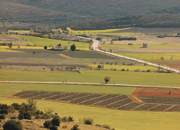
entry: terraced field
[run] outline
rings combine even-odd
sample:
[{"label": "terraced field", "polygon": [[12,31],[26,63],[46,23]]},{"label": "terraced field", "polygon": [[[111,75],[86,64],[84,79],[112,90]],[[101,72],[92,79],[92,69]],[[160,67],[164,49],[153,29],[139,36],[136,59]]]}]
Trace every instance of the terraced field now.
[{"label": "terraced field", "polygon": [[86,105],[90,106],[108,108],[113,109],[120,110],[149,111],[180,111],[180,98],[176,97],[164,97],[142,96],[138,96],[136,97],[143,101],[141,102],[140,102],[127,95],[113,94],[102,94],[84,93],[66,92],[62,92],[34,91],[30,91],[26,90],[28,91],[22,91],[15,94],[11,96],[8,97],[13,98],[19,98],[41,100],[55,101],[75,104],[82,105]]}]

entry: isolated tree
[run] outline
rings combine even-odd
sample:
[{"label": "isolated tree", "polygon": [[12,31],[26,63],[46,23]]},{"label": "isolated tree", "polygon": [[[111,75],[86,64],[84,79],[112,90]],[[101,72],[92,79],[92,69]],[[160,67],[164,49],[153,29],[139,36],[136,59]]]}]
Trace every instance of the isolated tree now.
[{"label": "isolated tree", "polygon": [[71,51],[75,51],[76,49],[76,47],[74,43],[73,45],[71,45],[70,49]]},{"label": "isolated tree", "polygon": [[104,80],[106,84],[110,81],[110,77],[108,76],[107,75],[104,79]]},{"label": "isolated tree", "polygon": [[52,124],[56,126],[60,126],[60,118],[57,116],[55,116],[52,120]]},{"label": "isolated tree", "polygon": [[44,49],[47,49],[47,46],[45,44]]},{"label": "isolated tree", "polygon": [[78,127],[80,126],[76,124],[77,125],[75,125],[70,129],[73,130],[80,130]]}]

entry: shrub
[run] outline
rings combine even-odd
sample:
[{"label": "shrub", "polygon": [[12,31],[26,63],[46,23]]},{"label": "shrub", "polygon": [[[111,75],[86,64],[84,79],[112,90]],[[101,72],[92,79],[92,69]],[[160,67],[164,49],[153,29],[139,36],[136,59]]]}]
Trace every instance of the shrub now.
[{"label": "shrub", "polygon": [[21,112],[18,116],[18,118],[19,120],[24,119],[24,114],[21,114]]},{"label": "shrub", "polygon": [[52,124],[58,126],[60,126],[60,118],[56,116],[56,118],[55,116],[52,120]]},{"label": "shrub", "polygon": [[53,126],[52,121],[45,121],[43,125],[44,125],[45,128],[49,128]]},{"label": "shrub", "polygon": [[13,106],[15,110],[19,110],[20,109],[20,105],[18,103],[14,103],[10,105]]},{"label": "shrub", "polygon": [[41,116],[39,115],[35,115],[35,119],[41,119]]},{"label": "shrub", "polygon": [[64,122],[67,122],[68,120],[66,116],[61,119],[63,123]]},{"label": "shrub", "polygon": [[106,84],[110,81],[110,77],[108,76],[107,75],[104,79],[104,80]]},{"label": "shrub", "polygon": [[135,72],[139,72],[139,69],[136,69]]},{"label": "shrub", "polygon": [[125,71],[124,67],[121,71]]},{"label": "shrub", "polygon": [[68,118],[68,122],[73,122],[74,121],[73,117],[69,116]]},{"label": "shrub", "polygon": [[117,69],[114,69],[115,72]]},{"label": "shrub", "polygon": [[110,126],[105,124],[106,125],[103,125],[101,126],[107,129],[110,129]]},{"label": "shrub", "polygon": [[164,57],[160,57],[161,60],[164,60]]},{"label": "shrub", "polygon": [[73,45],[71,45],[70,49],[71,51],[75,51],[76,49],[76,47],[74,43]]},{"label": "shrub", "polygon": [[65,125],[61,127],[64,128],[64,129],[68,127]]},{"label": "shrub", "polygon": [[54,126],[50,127],[50,130],[58,130],[58,127],[56,125],[52,125]]},{"label": "shrub", "polygon": [[11,119],[17,119],[17,117],[13,117],[15,116],[11,117]]},{"label": "shrub", "polygon": [[1,109],[0,112],[0,114],[8,114],[8,110],[4,109]]},{"label": "shrub", "polygon": [[25,112],[24,115],[24,119],[28,119],[31,120],[31,113],[29,112]]},{"label": "shrub", "polygon": [[44,46],[44,49],[47,49],[47,46]]},{"label": "shrub", "polygon": [[113,127],[111,130],[115,130]]},{"label": "shrub", "polygon": [[78,127],[80,126],[76,124],[77,125],[75,125],[70,129],[73,130],[80,130]]},{"label": "shrub", "polygon": [[148,70],[145,72],[150,72],[150,70]]},{"label": "shrub", "polygon": [[101,125],[100,124],[96,124],[96,126],[101,127]]},{"label": "shrub", "polygon": [[36,44],[33,45],[36,46]]},{"label": "shrub", "polygon": [[6,117],[6,115],[4,114],[0,114],[0,119],[5,119]]},{"label": "shrub", "polygon": [[129,69],[125,70],[128,71],[129,71]]},{"label": "shrub", "polygon": [[3,129],[6,130],[22,130],[23,128],[22,123],[19,121],[13,120],[9,120],[6,122],[5,123],[3,126]]},{"label": "shrub", "polygon": [[83,121],[84,124],[91,125],[93,124],[93,119],[89,118],[84,118]]}]

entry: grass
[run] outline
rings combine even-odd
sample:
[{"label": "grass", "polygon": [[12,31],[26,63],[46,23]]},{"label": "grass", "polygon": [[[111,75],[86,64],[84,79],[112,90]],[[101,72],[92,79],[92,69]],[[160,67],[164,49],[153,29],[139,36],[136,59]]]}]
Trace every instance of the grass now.
[{"label": "grass", "polygon": [[180,53],[118,53],[118,54],[130,57],[144,60],[148,61],[152,61],[159,60],[164,61],[160,59],[162,58],[160,57],[164,57],[164,60],[171,60],[171,56],[172,57],[172,61],[175,60],[180,60]]},{"label": "grass", "polygon": [[[80,118],[81,119],[89,117],[93,119],[94,119],[94,124],[106,124],[110,125],[111,128],[115,128],[117,130],[139,130],[143,129],[150,130],[167,130],[171,129],[176,130],[180,129],[179,123],[179,119],[180,113],[176,112],[155,112],[135,111],[127,111],[115,110],[98,108],[92,107],[75,105],[62,103],[57,103],[46,101],[38,101],[37,104],[38,109],[43,110],[51,109],[60,114],[60,116],[68,116],[70,115],[75,118],[75,122],[78,122]],[[16,99],[0,98],[0,102],[2,103],[6,103],[9,105],[15,102],[19,103],[26,102],[26,100]]]},{"label": "grass", "polygon": [[39,72],[19,71],[12,71],[0,70],[0,80],[3,81],[54,81],[61,82],[65,80],[65,78],[67,82],[71,82],[98,83],[104,83],[104,77],[106,76],[110,76],[111,78],[110,82],[109,83],[113,84],[114,82],[118,84],[126,84],[145,85],[166,86],[173,86],[180,87],[180,75],[175,73],[165,73],[137,72],[112,71],[100,70],[81,70],[82,74],[76,73],[67,73],[59,72],[61,73],[55,72]]},{"label": "grass", "polygon": [[[122,45],[118,44],[120,45],[114,44],[104,44],[100,46],[104,49],[144,49],[144,50],[151,49],[180,49],[180,45],[178,44],[163,44],[155,45],[151,44],[151,46],[149,43],[147,48],[141,48],[144,46],[142,45],[127,45],[129,44],[125,45]],[[132,43],[132,41],[129,41],[129,43]]]},{"label": "grass", "polygon": [[4,49],[6,48],[2,49],[0,47],[0,52],[13,52],[24,53],[21,51],[17,51],[9,49]]},{"label": "grass", "polygon": [[[125,69],[125,70],[129,69],[129,71],[134,71],[138,69],[140,70],[138,71],[142,71],[144,70],[147,71],[145,70],[157,71],[157,68],[156,67],[148,66],[133,66],[119,65],[104,65],[104,69],[108,69],[109,70],[113,69],[120,70]],[[93,67],[97,68],[98,65],[92,64],[87,65]]]},{"label": "grass", "polygon": [[81,42],[67,41],[59,40],[44,38],[37,37],[31,36],[23,36],[19,35],[19,37],[22,37],[26,39],[28,43],[28,44],[33,45],[40,46],[44,47],[45,45],[50,46],[55,46],[59,44],[60,42],[62,47],[63,47],[67,46],[69,50],[71,48],[69,47],[73,44],[77,45],[76,46],[76,49],[83,50],[89,50],[89,43]]},{"label": "grass", "polygon": [[9,32],[18,33],[30,33],[30,30],[8,30],[8,34]]},{"label": "grass", "polygon": [[71,92],[77,92],[94,93],[98,93],[119,94],[125,94],[129,95],[133,92],[135,88],[133,87],[118,87],[100,86],[96,86],[78,85],[65,85],[47,84],[12,84],[0,83],[1,88],[0,89],[0,97],[4,97],[13,93],[15,93],[19,91],[26,90],[37,90],[50,91],[54,91]]},{"label": "grass", "polygon": [[[32,46],[20,46],[19,50],[20,49],[44,49],[44,47]],[[6,50],[10,48],[7,46],[0,46],[0,49],[6,49]],[[12,48],[10,49],[18,49],[18,46],[12,46]],[[51,49],[51,47],[46,48],[49,49]],[[12,51],[14,50],[10,50]]]}]

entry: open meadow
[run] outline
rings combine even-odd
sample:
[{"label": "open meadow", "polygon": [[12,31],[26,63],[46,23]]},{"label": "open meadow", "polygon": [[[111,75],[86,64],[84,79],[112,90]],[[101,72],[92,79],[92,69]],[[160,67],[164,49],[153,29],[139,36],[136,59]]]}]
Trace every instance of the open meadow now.
[{"label": "open meadow", "polygon": [[112,84],[116,83],[117,84],[130,84],[143,85],[162,86],[167,86],[172,87],[170,86],[180,87],[179,74],[173,73],[164,73],[144,72],[136,72],[120,71],[116,71],[96,70],[80,70],[81,73],[77,73],[51,72],[37,72],[21,71],[17,71],[11,70],[13,71],[5,70],[0,70],[0,80],[3,81],[51,81],[62,82],[66,80],[68,82],[74,82],[93,83],[104,83],[104,79],[107,75],[111,78],[109,83]]}]

